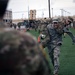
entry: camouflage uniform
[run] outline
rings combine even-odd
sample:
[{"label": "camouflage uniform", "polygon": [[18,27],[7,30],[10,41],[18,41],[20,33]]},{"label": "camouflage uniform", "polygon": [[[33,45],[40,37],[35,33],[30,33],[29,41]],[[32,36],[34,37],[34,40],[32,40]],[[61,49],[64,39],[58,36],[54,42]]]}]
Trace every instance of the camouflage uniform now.
[{"label": "camouflage uniform", "polygon": [[7,28],[0,28],[0,74],[5,75],[52,75],[50,74],[51,72],[51,71],[49,67],[48,61],[46,57],[44,55],[35,38],[30,35],[31,34],[21,32]]},{"label": "camouflage uniform", "polygon": [[7,27],[6,27],[2,21],[7,5],[9,0],[0,0],[0,75],[51,75],[51,71],[49,66],[47,58],[45,57],[43,53],[44,53],[43,49],[42,51],[38,44],[36,40],[30,35],[26,33],[20,32]]},{"label": "camouflage uniform", "polygon": [[67,28],[60,25],[58,29],[55,29],[52,24],[50,24],[43,30],[43,34],[47,36],[46,37],[42,43],[44,44],[42,45],[45,45],[48,49],[49,55],[51,59],[52,63],[54,67],[54,74],[58,74],[59,70],[59,60],[60,52],[60,48],[62,44],[62,35],[63,33],[67,33],[71,38],[74,43],[75,41],[73,34],[68,30],[67,29]]},{"label": "camouflage uniform", "polygon": [[58,74],[59,70],[59,59],[60,51],[60,47],[62,43],[62,34],[60,34],[55,30],[57,29],[52,28],[54,27],[48,26],[49,33],[50,37],[50,42],[47,43],[48,50],[52,63],[54,67],[54,74]]},{"label": "camouflage uniform", "polygon": [[47,26],[45,23],[44,26],[43,24],[40,30],[42,32],[40,33],[46,36],[45,39],[44,38],[41,42],[44,47],[46,47],[48,42],[50,42],[50,39],[48,31]]},{"label": "camouflage uniform", "polygon": [[73,22],[69,19],[68,21],[67,18],[63,28],[64,33],[67,33],[71,38],[74,45],[75,41],[75,37],[74,36],[69,29],[70,28],[69,25]]}]

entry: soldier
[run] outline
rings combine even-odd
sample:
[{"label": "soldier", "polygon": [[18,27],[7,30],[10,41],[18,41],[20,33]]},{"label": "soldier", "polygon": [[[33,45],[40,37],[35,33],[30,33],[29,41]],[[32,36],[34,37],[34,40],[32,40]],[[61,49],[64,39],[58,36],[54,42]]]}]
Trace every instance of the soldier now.
[{"label": "soldier", "polygon": [[59,59],[60,51],[60,47],[62,43],[61,44],[62,39],[61,41],[62,35],[62,33],[58,33],[58,29],[57,31],[58,27],[58,21],[53,21],[53,25],[51,26],[48,25],[47,29],[48,27],[49,38],[50,36],[50,42],[47,43],[47,46],[48,50],[52,63],[54,67],[54,75],[58,75],[59,69]]},{"label": "soldier", "polygon": [[38,22],[38,33],[40,33],[41,26],[41,22],[39,20]]},{"label": "soldier", "polygon": [[10,30],[1,30],[0,33],[0,75],[2,74],[5,75],[38,75],[36,74],[41,75],[51,75],[50,72],[51,72],[49,66],[47,59],[44,55],[43,53],[42,55],[42,50],[40,49],[38,44],[34,38],[28,34],[26,32],[25,34],[22,32]]},{"label": "soldier", "polygon": [[0,22],[2,23],[0,23],[0,75],[51,75],[50,72],[51,74],[51,70],[50,70],[47,58],[44,56],[43,52],[39,46],[35,38],[27,33],[24,33],[16,30],[12,30],[8,28],[4,27],[1,27],[1,26],[5,26],[4,25],[2,22],[3,15],[5,11],[8,1],[9,0],[0,0]]},{"label": "soldier", "polygon": [[69,29],[71,24],[73,21],[71,19],[67,18],[65,21],[65,23],[63,28],[65,35],[67,31],[67,33],[71,38],[74,45],[75,42],[75,38],[73,34],[71,33]]},{"label": "soldier", "polygon": [[60,25],[58,20],[59,19],[55,20],[54,19],[53,24],[49,24],[46,29],[48,30],[45,30],[46,37],[44,41],[42,41],[42,44],[45,48],[45,45],[48,49],[49,55],[51,59],[52,63],[54,67],[54,75],[58,75],[59,73],[59,60],[60,52],[60,48],[62,44],[62,35],[64,32],[68,34],[71,38],[74,43],[75,41],[75,39],[72,33],[68,30],[66,30],[68,29]]},{"label": "soldier", "polygon": [[17,25],[20,31],[21,25],[21,23],[18,23]]},{"label": "soldier", "polygon": [[[54,74],[57,75],[58,75],[59,71],[59,61],[60,51],[60,47],[62,44],[62,35],[63,33],[67,33],[71,38],[74,43],[75,41],[73,34],[65,27],[63,28],[61,25],[60,26],[58,21],[53,21],[53,27],[49,27],[51,28],[47,27],[49,28],[48,31],[49,29],[50,41],[50,46],[48,43],[49,46],[48,47],[50,56],[54,67]],[[50,51],[50,49],[51,49],[51,50]]]},{"label": "soldier", "polygon": [[14,29],[16,29],[17,25],[15,23],[14,25]]}]

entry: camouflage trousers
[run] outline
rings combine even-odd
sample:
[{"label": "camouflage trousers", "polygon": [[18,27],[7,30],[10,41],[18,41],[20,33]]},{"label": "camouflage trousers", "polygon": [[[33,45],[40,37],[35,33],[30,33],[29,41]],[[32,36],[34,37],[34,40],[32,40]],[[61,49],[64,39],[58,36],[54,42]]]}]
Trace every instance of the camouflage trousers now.
[{"label": "camouflage trousers", "polygon": [[60,50],[60,46],[56,46],[56,48],[55,46],[52,50],[51,47],[48,47],[48,50],[50,58],[54,67],[54,74],[58,74],[59,70],[59,60]]}]

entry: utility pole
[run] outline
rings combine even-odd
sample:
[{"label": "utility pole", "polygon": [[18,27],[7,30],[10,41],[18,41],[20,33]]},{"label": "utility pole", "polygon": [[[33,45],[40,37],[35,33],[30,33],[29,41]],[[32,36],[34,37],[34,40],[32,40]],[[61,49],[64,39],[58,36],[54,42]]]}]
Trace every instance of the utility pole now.
[{"label": "utility pole", "polygon": [[52,9],[52,19],[53,17],[53,7]]},{"label": "utility pole", "polygon": [[29,24],[29,16],[30,18],[29,9],[29,5],[28,8],[28,26]]},{"label": "utility pole", "polygon": [[44,11],[42,11],[42,18],[44,18]]},{"label": "utility pole", "polygon": [[63,21],[63,9],[59,9],[61,10],[61,17]]},{"label": "utility pole", "polygon": [[28,21],[29,19],[29,5],[28,7]]},{"label": "utility pole", "polygon": [[59,9],[61,10],[61,15],[63,18],[63,9]]},{"label": "utility pole", "polygon": [[65,13],[65,17],[67,12],[67,11],[63,10]]},{"label": "utility pole", "polygon": [[25,14],[22,14],[22,21],[23,19],[23,15]]},{"label": "utility pole", "polygon": [[51,18],[50,7],[50,0],[48,0],[48,4],[49,12],[49,18]]}]

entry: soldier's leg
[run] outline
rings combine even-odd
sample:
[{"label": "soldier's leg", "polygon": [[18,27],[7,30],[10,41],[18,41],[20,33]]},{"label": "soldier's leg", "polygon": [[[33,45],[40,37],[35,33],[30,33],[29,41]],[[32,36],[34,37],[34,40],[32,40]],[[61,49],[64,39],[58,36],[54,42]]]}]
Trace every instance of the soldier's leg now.
[{"label": "soldier's leg", "polygon": [[54,58],[53,51],[50,46],[48,46],[48,50],[49,56],[54,67]]},{"label": "soldier's leg", "polygon": [[54,74],[56,75],[57,74],[58,75],[59,69],[59,60],[60,50],[60,46],[56,46],[58,47],[54,48]]}]

